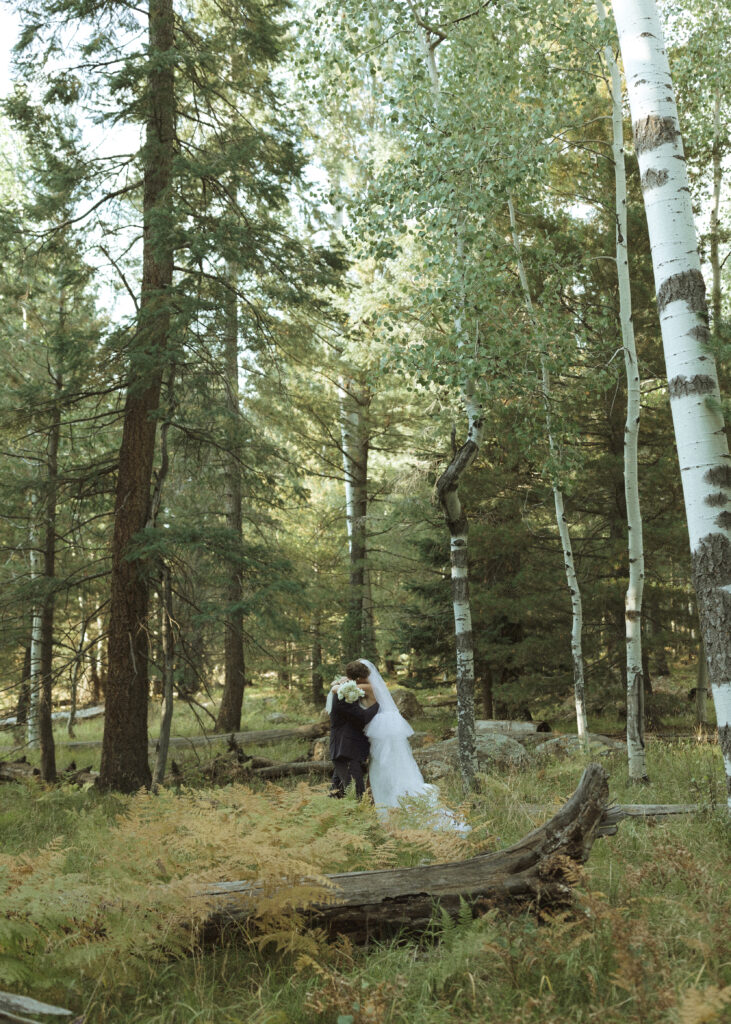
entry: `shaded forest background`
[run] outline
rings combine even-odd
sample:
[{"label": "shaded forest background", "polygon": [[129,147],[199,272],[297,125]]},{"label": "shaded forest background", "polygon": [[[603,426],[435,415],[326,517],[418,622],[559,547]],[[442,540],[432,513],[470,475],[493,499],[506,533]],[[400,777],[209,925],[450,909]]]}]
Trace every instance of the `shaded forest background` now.
[{"label": "shaded forest background", "polygon": [[[0,383],[0,616],[0,708],[28,719],[32,676],[56,705],[103,701],[111,667],[108,647],[113,529],[130,511],[117,494],[124,418],[139,399],[156,429],[150,488],[124,557],[150,597],[145,636],[129,638],[131,664],[149,648],[151,693],[160,698],[167,683],[184,699],[275,677],[321,707],[328,682],[354,654],[377,658],[386,675],[418,689],[452,682],[455,662],[448,538],[434,485],[466,434],[460,395],[466,380],[477,382],[485,417],[483,444],[459,491],[470,523],[470,580],[478,694],[487,718],[573,707],[569,600],[553,506],[552,482],[563,487],[583,602],[588,713],[622,707],[626,685],[624,597],[628,571],[623,449],[626,391],[618,321],[610,104],[601,48],[609,34],[588,4],[443,5],[438,20],[448,38],[413,19],[408,4],[195,3],[151,5],[151,18],[169,22],[170,40],[147,44],[140,11],[104,4],[22,4],[15,87],[5,101],[0,131],[0,266],[4,369]],[[644,671],[646,694],[672,661],[698,658],[699,636],[642,200],[628,127],[629,228],[633,313],[642,382],[640,481],[645,540]],[[723,3],[664,4],[703,256],[712,280],[713,341],[727,394],[728,200],[713,217],[713,196],[727,170],[729,70],[724,59]],[[526,315],[510,231],[507,197],[515,203],[535,314]],[[550,364],[556,452],[549,452],[540,380],[542,358]],[[435,112],[424,48],[440,60],[441,92]],[[151,134],[168,89],[171,135]],[[150,282],[148,257],[169,276]],[[41,661],[30,664],[34,634]]]}]

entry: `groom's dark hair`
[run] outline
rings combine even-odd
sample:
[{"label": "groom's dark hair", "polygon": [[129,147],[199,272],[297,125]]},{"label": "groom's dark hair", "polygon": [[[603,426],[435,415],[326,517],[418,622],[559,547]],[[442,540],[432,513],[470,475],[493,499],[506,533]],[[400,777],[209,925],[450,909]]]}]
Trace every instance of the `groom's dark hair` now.
[{"label": "groom's dark hair", "polygon": [[354,680],[367,678],[369,676],[370,672],[366,665],[359,661],[354,661],[345,666],[345,673],[347,677]]}]

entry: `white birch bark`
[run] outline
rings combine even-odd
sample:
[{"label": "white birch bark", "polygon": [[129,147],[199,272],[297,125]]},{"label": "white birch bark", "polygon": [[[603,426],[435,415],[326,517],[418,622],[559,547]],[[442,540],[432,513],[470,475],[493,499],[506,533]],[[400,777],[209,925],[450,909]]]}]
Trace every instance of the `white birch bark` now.
[{"label": "white birch bark", "polygon": [[673,87],[655,0],[612,0],[625,72],[651,247],[670,398],[690,540],[692,572],[726,772],[729,807],[731,811],[731,510],[731,463],[721,408],[715,359],[708,347],[708,312]]},{"label": "white birch bark", "polygon": [[[582,645],[583,609],[580,588],[575,566],[569,528],[565,513],[563,494],[553,474],[552,486],[558,531],[561,540],[567,584],[571,599],[572,613],[571,646],[574,682],[574,695],[578,736],[586,744],[588,731],[586,714],[584,669]],[[532,298],[522,258],[520,241],[512,199],[508,199],[508,205],[518,272],[527,310],[532,315],[533,309]],[[557,451],[552,425],[550,406],[551,397],[550,376],[545,358],[542,352],[540,360],[542,380],[541,387],[545,413],[549,449],[552,459],[556,459]]]},{"label": "white birch bark", "polygon": [[[644,582],[644,560],[643,527],[639,496],[638,449],[641,396],[640,376],[633,325],[627,238],[627,195],[624,150],[624,127],[621,77],[612,49],[607,45],[604,52],[611,79],[611,87],[615,189],[616,245],[615,253],[618,280],[620,321],[627,385],[627,409],[624,439],[624,481],[628,536],[629,579],[625,599],[625,621],[627,684],[627,743],[629,780],[636,782],[647,781],[644,702],[644,676],[642,668],[642,646],[641,617]],[[601,24],[606,20],[603,0],[596,0],[596,6]]]},{"label": "white birch bark", "polygon": [[[30,698],[26,732],[27,743],[30,748],[37,747],[39,743],[39,717],[41,674],[42,618],[42,610],[37,596],[34,600],[32,614],[29,685],[30,685]],[[41,554],[38,546],[39,540],[37,531],[36,512],[37,497],[34,492],[31,496],[30,554],[30,577],[32,582],[37,580],[41,574]]]}]

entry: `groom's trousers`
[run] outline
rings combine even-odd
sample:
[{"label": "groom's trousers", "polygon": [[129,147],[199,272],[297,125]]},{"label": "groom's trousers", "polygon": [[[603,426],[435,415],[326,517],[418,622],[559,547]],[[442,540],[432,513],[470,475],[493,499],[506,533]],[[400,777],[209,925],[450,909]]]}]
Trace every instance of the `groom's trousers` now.
[{"label": "groom's trousers", "polygon": [[347,758],[337,758],[333,761],[334,769],[332,796],[343,797],[347,788],[352,780],[355,784],[356,799],[361,799],[365,791],[365,782],[364,777],[365,765],[356,760]]}]

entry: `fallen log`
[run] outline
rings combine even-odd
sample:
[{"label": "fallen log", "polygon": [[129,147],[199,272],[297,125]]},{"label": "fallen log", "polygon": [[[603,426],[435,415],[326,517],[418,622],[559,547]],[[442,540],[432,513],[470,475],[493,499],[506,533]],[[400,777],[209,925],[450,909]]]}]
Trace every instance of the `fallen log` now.
[{"label": "fallen log", "polygon": [[17,781],[30,778],[34,776],[40,776],[40,770],[30,765],[24,757],[20,759],[12,762],[0,761],[0,781]]},{"label": "fallen log", "polygon": [[[79,721],[103,716],[105,712],[105,705],[94,705],[96,706],[82,707],[77,709],[75,713],[75,720]],[[51,713],[52,721],[67,721],[71,714],[70,710],[60,710]],[[11,716],[0,721],[0,728],[9,728],[17,725],[17,716]]]},{"label": "fallen log", "polygon": [[12,1022],[12,1024],[37,1024],[34,1019],[18,1015],[22,1013],[28,1013],[59,1016],[72,1016],[72,1011],[49,1004],[27,997],[19,996],[5,992],[0,992],[0,1022]]},{"label": "fallen log", "polygon": [[254,769],[253,773],[256,777],[269,779],[310,774],[331,775],[333,771],[333,765],[331,761],[312,761],[280,763]]},{"label": "fallen log", "polygon": [[552,731],[550,724],[546,721],[488,720],[475,720],[475,728],[477,732],[493,732],[506,734],[525,735],[537,733],[548,733]]},{"label": "fallen log", "polygon": [[[534,830],[509,848],[462,861],[416,867],[329,875],[330,893],[320,902],[301,908],[310,924],[325,928],[330,934],[347,934],[353,941],[362,942],[403,930],[416,933],[428,927],[437,903],[454,918],[465,901],[475,915],[493,906],[533,905],[538,908],[560,908],[571,902],[571,887],[576,878],[576,866],[585,862],[596,837],[617,832],[617,823],[604,820],[608,797],[607,774],[599,764],[588,765],[573,796],[546,824]],[[219,883],[201,893],[212,907],[205,932],[215,931],[231,922],[246,921],[256,914],[257,883],[236,881]]]},{"label": "fallen log", "polygon": [[[315,739],[326,735],[329,730],[329,719],[322,720],[300,726],[281,729],[252,731],[184,737],[171,737],[169,741],[170,747],[195,747],[229,742],[231,735],[237,743],[242,746],[273,744],[291,739]],[[56,746],[69,750],[77,750],[90,749],[102,745],[100,741],[74,741],[57,743]],[[148,745],[154,749],[157,744],[157,738],[151,737]]]},{"label": "fallen log", "polygon": [[616,805],[608,809],[604,820],[618,822],[628,817],[643,819],[672,816],[695,813],[701,809],[701,805],[697,804],[642,805],[631,804],[627,805]]},{"label": "fallen log", "polygon": [[[40,777],[40,769],[31,765],[24,757],[18,760],[10,762],[0,761],[0,781],[23,781],[35,777]],[[92,770],[91,766],[79,770],[73,762],[65,769],[58,772],[59,782],[72,783],[82,785],[89,782],[95,782],[98,777],[98,772]]]},{"label": "fallen log", "polygon": [[[245,757],[240,763],[234,761],[206,766],[207,775],[211,781],[216,782],[226,769],[239,769],[240,777],[232,781],[245,781],[249,778],[273,779],[314,774],[327,777],[332,773],[333,767],[331,761],[275,762],[257,756]],[[40,771],[24,760],[13,762],[0,762],[0,781],[17,782],[40,776]],[[82,785],[89,782],[95,782],[99,774],[90,767],[78,770],[73,762],[69,767],[59,774],[59,782]],[[182,777],[179,767],[172,762],[169,770],[174,782]]]}]

